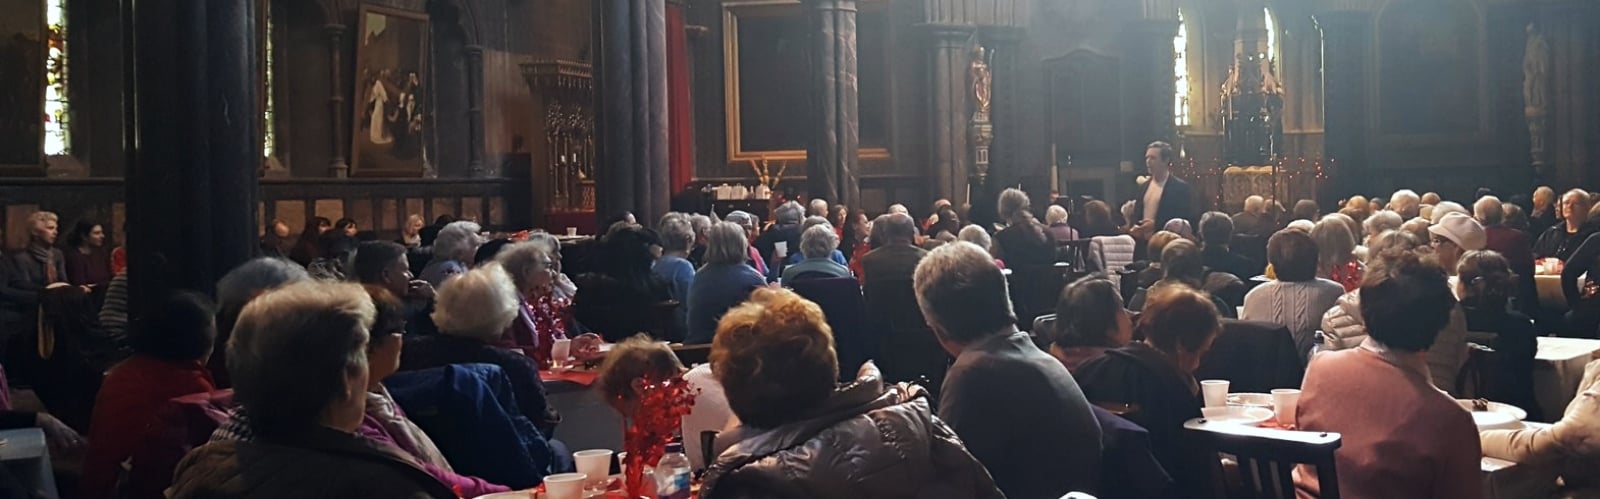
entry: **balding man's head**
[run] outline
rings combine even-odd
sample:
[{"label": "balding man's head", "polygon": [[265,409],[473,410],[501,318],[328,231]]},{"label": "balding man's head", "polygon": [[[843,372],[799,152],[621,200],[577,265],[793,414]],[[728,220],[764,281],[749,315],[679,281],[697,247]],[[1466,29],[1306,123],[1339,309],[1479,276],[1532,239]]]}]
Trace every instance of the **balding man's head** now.
[{"label": "balding man's head", "polygon": [[906,245],[913,244],[917,234],[915,222],[910,216],[904,213],[891,213],[879,219],[883,225],[882,234],[885,239],[884,243],[891,245]]},{"label": "balding man's head", "polygon": [[1263,213],[1265,208],[1265,200],[1262,196],[1256,195],[1250,195],[1244,201],[1243,212],[1251,214],[1259,215]]},{"label": "balding man's head", "polygon": [[1505,214],[1502,202],[1496,196],[1485,196],[1476,201],[1473,207],[1474,217],[1478,219],[1484,226],[1495,226],[1500,225],[1504,222]]},{"label": "balding man's head", "polygon": [[1535,210],[1543,211],[1549,208],[1555,202],[1555,194],[1552,188],[1548,186],[1540,186],[1535,189],[1532,200]]}]

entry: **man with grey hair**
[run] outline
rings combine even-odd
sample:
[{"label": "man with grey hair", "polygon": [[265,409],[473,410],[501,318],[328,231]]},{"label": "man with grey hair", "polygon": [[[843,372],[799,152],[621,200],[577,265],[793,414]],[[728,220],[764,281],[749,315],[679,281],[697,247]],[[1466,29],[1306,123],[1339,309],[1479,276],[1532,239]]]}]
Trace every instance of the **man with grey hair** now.
[{"label": "man with grey hair", "polygon": [[781,273],[782,268],[790,254],[798,250],[801,231],[800,224],[806,213],[799,203],[790,200],[775,209],[775,225],[758,236],[752,244],[760,254],[763,262],[767,264],[768,270],[764,275],[771,281],[776,279]]},{"label": "man with grey hair", "polygon": [[817,198],[812,198],[808,204],[809,210],[807,213],[808,216],[827,217],[829,204],[825,199]]},{"label": "man with grey hair", "polygon": [[850,277],[851,273],[845,265],[832,259],[839,254],[837,248],[839,241],[837,235],[827,223],[810,226],[803,232],[800,247],[800,254],[804,259],[789,266],[782,272],[783,282],[791,282],[798,279],[811,278]]},{"label": "man with grey hair", "polygon": [[479,224],[469,221],[455,221],[441,229],[433,245],[434,257],[423,269],[418,277],[428,282],[436,288],[441,287],[444,281],[453,276],[467,271],[472,265],[477,250],[484,242],[484,238],[479,234],[482,228]]},{"label": "man with grey hair", "polygon": [[1004,275],[987,252],[972,243],[956,242],[935,249],[916,267],[914,283],[917,302],[942,347],[956,359],[943,382],[938,413],[992,474],[996,484],[1008,497],[1057,497],[1075,490],[1093,489],[1099,482],[1100,447],[1101,428],[1083,392],[1065,367],[1055,358],[1039,349],[1026,332],[1018,331]]},{"label": "man with grey hair", "polygon": [[879,247],[864,255],[862,267],[864,287],[871,287],[875,282],[910,281],[917,265],[928,252],[914,245],[917,232],[914,220],[907,214],[896,213],[880,216],[874,223],[873,239]]},{"label": "man with grey hair", "polygon": [[652,274],[669,284],[669,296],[681,305],[674,310],[677,331],[686,331],[687,323],[687,307],[683,306],[688,300],[689,291],[695,278],[695,266],[687,259],[696,237],[688,217],[680,216],[663,220],[657,230],[663,250],[662,256],[655,261],[652,267]]},{"label": "man with grey hair", "polygon": [[[808,216],[801,224],[800,228],[802,235],[801,245],[804,245],[804,233],[813,227],[818,226],[825,226],[832,230],[833,228],[831,224],[825,217],[815,216]],[[837,249],[838,241],[838,232],[835,230],[835,250],[827,257],[833,262],[846,267],[848,263],[843,253]],[[791,252],[786,262],[786,265],[793,265],[798,264],[810,257],[801,252]]]},{"label": "man with grey hair", "polygon": [[[287,285],[310,280],[310,276],[303,267],[290,261],[276,258],[258,258],[240,265],[227,273],[219,280],[217,286],[218,308],[216,345],[226,345],[239,314],[250,301],[267,292]],[[231,386],[226,367],[226,349],[216,348],[208,365],[219,389]]]},{"label": "man with grey hair", "polygon": [[1505,225],[1505,205],[1495,196],[1484,196],[1473,204],[1474,217],[1483,225],[1486,238],[1485,249],[1499,252],[1508,262],[1518,284],[1518,296],[1520,300],[1517,305],[1533,305],[1537,295],[1537,290],[1533,275],[1535,268],[1531,237],[1521,231]]},{"label": "man with grey hair", "polygon": [[720,319],[729,309],[744,302],[753,290],[766,284],[765,278],[755,272],[747,265],[748,245],[743,228],[728,221],[712,225],[708,232],[708,246],[705,265],[699,269],[688,293],[687,310],[687,332],[684,342],[688,344],[705,344],[711,342]]},{"label": "man with grey hair", "polygon": [[909,215],[909,211],[907,207],[902,204],[896,203],[889,206],[885,214],[904,214]]},{"label": "man with grey hair", "polygon": [[1534,190],[1532,197],[1532,208],[1528,215],[1529,223],[1528,232],[1531,236],[1541,234],[1550,227],[1554,226],[1558,223],[1557,210],[1555,206],[1556,196],[1552,188],[1548,186],[1541,185]]},{"label": "man with grey hair", "polygon": [[703,264],[706,241],[706,234],[712,223],[711,217],[701,214],[694,214],[689,217],[689,222],[695,237],[693,246],[688,257],[689,260],[696,268]]},{"label": "man with grey hair", "polygon": [[1408,220],[1419,217],[1421,200],[1419,196],[1413,191],[1409,189],[1399,189],[1390,198],[1389,205],[1389,209],[1400,215],[1403,220]]},{"label": "man with grey hair", "polygon": [[1265,199],[1258,195],[1251,195],[1244,200],[1243,209],[1240,213],[1233,215],[1230,219],[1236,234],[1260,234],[1262,229],[1261,224],[1266,205]]}]

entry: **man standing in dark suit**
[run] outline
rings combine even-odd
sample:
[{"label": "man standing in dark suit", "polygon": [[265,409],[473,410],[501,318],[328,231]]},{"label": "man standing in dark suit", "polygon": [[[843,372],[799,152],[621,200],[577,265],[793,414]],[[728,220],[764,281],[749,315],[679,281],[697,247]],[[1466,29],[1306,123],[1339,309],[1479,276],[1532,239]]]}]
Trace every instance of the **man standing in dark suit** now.
[{"label": "man standing in dark suit", "polygon": [[1150,144],[1146,149],[1145,162],[1151,176],[1143,193],[1135,202],[1134,216],[1139,219],[1132,230],[1136,237],[1144,239],[1171,219],[1179,218],[1189,221],[1192,226],[1197,223],[1192,189],[1188,183],[1171,174],[1171,166],[1177,160],[1173,146],[1165,142],[1158,141]]}]

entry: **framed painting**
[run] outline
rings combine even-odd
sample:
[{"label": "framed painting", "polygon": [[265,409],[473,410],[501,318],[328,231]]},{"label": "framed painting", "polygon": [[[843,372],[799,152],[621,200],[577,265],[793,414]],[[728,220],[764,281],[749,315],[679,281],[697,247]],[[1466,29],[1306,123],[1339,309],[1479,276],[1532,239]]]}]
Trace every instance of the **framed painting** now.
[{"label": "framed painting", "polygon": [[0,11],[7,14],[0,17],[0,74],[7,75],[5,84],[0,85],[0,137],[5,137],[0,143],[0,175],[36,175],[42,173],[44,164],[45,68],[45,19],[44,2],[36,0],[0,0]]},{"label": "framed painting", "polygon": [[[808,84],[812,74],[809,66],[807,41],[810,25],[798,0],[740,0],[723,3],[725,121],[728,162],[740,164],[755,159],[803,161],[807,156],[805,135],[797,133],[811,108]],[[865,159],[888,159],[889,105],[891,98],[888,82],[892,60],[889,56],[889,15],[886,2],[862,2],[857,18],[859,157]]]},{"label": "framed painting", "polygon": [[415,177],[424,175],[428,151],[425,129],[429,128],[432,89],[429,55],[431,51],[430,28],[428,14],[367,5],[360,7],[356,56],[354,108],[350,171],[353,176]]}]

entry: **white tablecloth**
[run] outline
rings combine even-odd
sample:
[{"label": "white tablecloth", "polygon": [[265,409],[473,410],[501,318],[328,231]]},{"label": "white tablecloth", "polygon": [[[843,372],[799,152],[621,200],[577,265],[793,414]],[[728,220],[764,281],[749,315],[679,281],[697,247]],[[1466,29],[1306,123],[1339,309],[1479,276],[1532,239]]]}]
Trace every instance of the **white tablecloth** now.
[{"label": "white tablecloth", "polygon": [[4,440],[4,444],[0,446],[0,463],[7,467],[23,485],[40,497],[48,499],[55,499],[60,497],[55,483],[47,445],[43,431],[37,427],[0,431],[0,440]]},{"label": "white tablecloth", "polygon": [[1541,409],[1547,419],[1553,421],[1560,418],[1569,402],[1575,397],[1578,386],[1582,381],[1585,367],[1592,358],[1593,353],[1600,350],[1600,340],[1547,337],[1539,337],[1533,376],[1535,395]]}]

